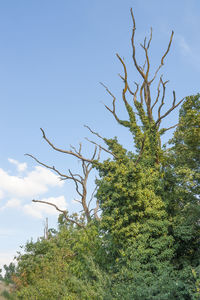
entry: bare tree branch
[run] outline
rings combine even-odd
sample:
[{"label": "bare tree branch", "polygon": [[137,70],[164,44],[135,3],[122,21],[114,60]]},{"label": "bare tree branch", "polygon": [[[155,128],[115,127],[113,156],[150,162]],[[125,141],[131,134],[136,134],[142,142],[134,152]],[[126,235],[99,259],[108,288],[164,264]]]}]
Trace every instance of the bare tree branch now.
[{"label": "bare tree branch", "polygon": [[162,84],[163,88],[163,93],[161,103],[158,109],[158,119],[160,119],[160,116],[161,110],[164,104],[165,95],[166,87],[166,83],[167,85],[168,81],[163,82],[162,77],[160,77],[160,80]]},{"label": "bare tree branch", "polygon": [[160,130],[160,134],[164,134],[165,132],[174,128],[178,126],[180,124],[178,123],[172,126],[167,128],[163,128]]},{"label": "bare tree branch", "polygon": [[[127,81],[127,88],[129,92],[133,97],[134,95],[134,101],[136,101],[136,96],[139,88],[139,84],[135,82],[134,82],[136,86],[136,91],[134,92],[132,91]],[[124,83],[125,79],[121,74],[120,74],[118,74],[119,76],[123,81]]]},{"label": "bare tree branch", "polygon": [[124,88],[122,93],[122,97],[124,102],[127,107],[128,103],[126,99],[126,96],[125,96],[128,89],[127,78],[127,71],[126,66],[124,62],[120,56],[118,55],[120,54],[116,54],[117,57],[120,61],[123,66],[124,70]]},{"label": "bare tree branch", "polygon": [[96,135],[96,136],[104,141],[105,141],[105,138],[104,138],[98,133],[92,130],[88,125],[84,125],[84,127],[88,129],[92,134]]},{"label": "bare tree branch", "polygon": [[157,89],[157,95],[156,99],[151,108],[151,110],[152,112],[154,107],[158,102],[160,94],[160,84],[162,80],[162,76],[161,74],[160,78]]},{"label": "bare tree branch", "polygon": [[[136,84],[136,88],[135,92],[132,91],[127,81],[127,88],[129,92],[133,97],[134,102],[138,101],[137,100],[137,93],[139,89],[139,84],[138,83],[134,81],[135,86]],[[125,82],[125,78],[119,74],[120,78]]]},{"label": "bare tree branch", "polygon": [[[69,179],[73,179],[73,178],[67,175],[62,173],[57,169],[53,166],[52,167],[44,163],[43,163],[37,159],[37,158],[30,154],[24,154],[27,156],[31,157],[33,159],[39,164],[45,167],[46,168],[53,170],[55,172],[60,176],[61,176],[61,179],[64,180]],[[78,179],[76,180],[80,182]]]},{"label": "bare tree branch", "polygon": [[79,195],[79,196],[83,197],[83,195],[79,190],[78,182],[79,183],[82,185],[83,184],[83,180],[81,181],[77,180],[72,173],[70,169],[68,170],[71,176],[71,177],[75,184],[76,190],[76,191]]},{"label": "bare tree branch", "polygon": [[71,155],[77,157],[77,158],[82,160],[83,161],[90,162],[94,162],[90,159],[88,159],[79,154],[75,152],[62,149],[58,148],[51,142],[50,141],[46,136],[44,130],[41,128],[40,128],[42,132],[43,136],[43,137],[48,144],[55,150],[59,152]]},{"label": "bare tree branch", "polygon": [[58,207],[58,206],[50,202],[38,200],[32,200],[32,202],[39,203],[47,204],[48,205],[52,206],[58,211],[63,214],[66,220],[67,221],[71,223],[76,224],[77,226],[85,229],[85,226],[82,224],[81,224],[74,220],[69,218],[67,215],[67,214],[66,210],[62,210],[59,208]]},{"label": "bare tree branch", "polygon": [[131,15],[133,23],[132,35],[131,39],[132,45],[132,56],[134,63],[135,66],[138,71],[146,83],[147,80],[145,76],[145,74],[139,66],[136,59],[135,46],[134,40],[136,27],[135,20],[132,9],[131,7]]},{"label": "bare tree branch", "polygon": [[114,154],[109,150],[105,148],[99,144],[98,144],[95,142],[87,138],[85,138],[86,140],[95,145],[102,149],[104,151],[108,153],[114,157],[116,158],[115,154]]},{"label": "bare tree branch", "polygon": [[183,97],[175,106],[175,100],[176,102],[175,98],[174,98],[172,106],[166,113],[159,118],[158,119],[155,124],[156,125],[160,124],[160,121],[164,118],[172,111],[182,103],[185,99],[185,97]]},{"label": "bare tree branch", "polygon": [[92,201],[97,190],[97,186],[96,185],[91,195],[90,199],[88,203],[88,208],[89,208]]},{"label": "bare tree branch", "polygon": [[71,170],[68,170],[69,174],[69,175],[61,173],[60,171],[53,166],[50,166],[38,160],[37,158],[30,154],[25,154],[35,160],[36,162],[45,167],[55,172],[60,176],[62,180],[66,180],[69,179],[73,181],[75,185],[76,193],[80,196],[81,200],[77,200],[82,206],[88,223],[91,219],[87,202],[87,183],[88,177],[93,167],[93,163],[96,161],[99,161],[100,157],[101,150],[100,146],[97,154],[97,146],[99,145],[95,145],[95,148],[93,153],[91,159],[87,159],[83,157],[81,153],[82,149],[82,145],[80,142],[78,150],[73,146],[70,146],[72,150],[68,151],[56,148],[47,138],[45,134],[43,129],[41,129],[44,138],[52,148],[60,152],[71,155],[80,159],[82,163],[82,166],[83,176],[79,175],[81,174],[73,174]]},{"label": "bare tree branch", "polygon": [[174,33],[173,30],[170,37],[170,40],[166,51],[163,56],[162,56],[160,65],[159,66],[155,72],[154,76],[153,77],[150,81],[149,83],[151,84],[155,79],[159,71],[164,64],[164,60],[168,53],[170,49]]},{"label": "bare tree branch", "polygon": [[107,86],[100,82],[100,83],[105,89],[108,93],[113,99],[112,106],[113,106],[112,109],[108,107],[108,106],[104,104],[104,105],[109,112],[111,112],[118,123],[126,127],[129,127],[129,123],[128,121],[120,120],[116,113],[115,102],[116,102],[116,98],[111,92],[108,88]]},{"label": "bare tree branch", "polygon": [[152,39],[152,32],[153,30],[151,26],[150,31],[150,36],[147,47],[147,51],[149,49]]}]

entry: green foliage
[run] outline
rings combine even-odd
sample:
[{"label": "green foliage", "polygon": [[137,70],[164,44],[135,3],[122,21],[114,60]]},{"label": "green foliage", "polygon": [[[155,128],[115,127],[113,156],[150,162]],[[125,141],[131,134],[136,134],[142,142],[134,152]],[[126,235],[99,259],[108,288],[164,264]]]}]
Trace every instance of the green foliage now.
[{"label": "green foliage", "polygon": [[[2,275],[0,275],[0,280],[6,283],[7,284],[13,283],[12,277],[14,273],[15,275],[16,269],[16,268],[15,264],[11,262],[9,265],[5,265],[3,266],[4,268],[4,272],[5,272],[4,276]],[[2,269],[0,269],[0,273],[2,273]]]},{"label": "green foliage", "polygon": [[20,254],[18,258],[18,269],[14,280],[17,287],[17,295],[18,299],[86,299],[105,299],[105,294],[104,285],[107,277],[100,269],[97,264],[98,254],[97,228],[92,224],[85,230],[62,225],[58,233],[46,240],[42,239],[35,243],[31,242],[27,243],[25,247],[25,254]]},{"label": "green foliage", "polygon": [[[200,235],[199,221],[200,211],[199,201],[200,193],[199,185],[200,181],[200,95],[188,97],[181,108],[179,118],[179,124],[170,143],[172,146],[170,150],[169,159],[170,166],[167,168],[172,170],[170,175],[173,179],[171,183],[171,187],[173,191],[169,205],[170,213],[173,219],[172,227],[174,236],[176,241],[177,253],[177,260],[183,264],[190,263],[195,268],[199,263],[200,251],[199,253]],[[168,194],[171,193],[169,189]]]},{"label": "green foliage", "polygon": [[[41,239],[36,242],[28,242],[24,249],[24,253],[18,256],[18,266],[12,277],[15,283],[17,299],[99,299],[168,300],[172,299],[189,300],[199,299],[200,288],[199,283],[200,234],[199,221],[200,210],[199,203],[199,124],[200,117],[199,108],[199,95],[187,98],[180,111],[179,124],[170,143],[170,149],[161,149],[158,130],[150,124],[144,116],[145,112],[141,111],[141,115],[145,124],[137,141],[138,149],[135,153],[129,152],[118,143],[117,138],[111,139],[104,139],[109,149],[114,155],[113,160],[108,159],[101,163],[95,161],[94,166],[98,171],[100,176],[96,182],[97,186],[97,191],[96,195],[101,209],[101,221],[91,220],[88,224],[84,224],[84,217],[76,215],[70,217],[86,227],[84,228],[72,224],[60,214],[58,230],[49,232],[48,239]],[[145,135],[145,142],[142,149],[142,139]]]},{"label": "green foliage", "polygon": [[1,293],[1,297],[2,295],[5,299],[12,300],[16,300],[16,296],[13,294],[12,294],[6,290],[5,290]]}]

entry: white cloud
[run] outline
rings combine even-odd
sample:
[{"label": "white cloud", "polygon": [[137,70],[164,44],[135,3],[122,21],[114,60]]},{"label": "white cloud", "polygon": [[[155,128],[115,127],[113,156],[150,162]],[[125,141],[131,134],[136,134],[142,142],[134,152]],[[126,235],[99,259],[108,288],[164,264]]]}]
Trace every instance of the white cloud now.
[{"label": "white cloud", "polygon": [[[51,187],[59,187],[63,186],[64,182],[59,180],[58,176],[51,171],[41,166],[35,166],[32,171],[26,172],[26,174],[22,176],[21,174],[15,176],[10,174],[4,170],[0,168],[0,198],[5,198],[6,202],[3,203],[0,208],[0,211],[11,209],[17,209],[24,213],[32,216],[36,218],[42,218],[47,215],[57,215],[58,213],[55,208],[48,205],[37,203],[30,202],[33,199],[39,199],[55,204],[62,209],[66,209],[67,204],[64,196],[52,197],[47,198],[42,198],[42,195],[49,191]],[[19,167],[19,164],[16,160],[10,159],[8,160]],[[20,166],[21,170],[25,170],[25,166],[21,163]],[[29,201],[27,205],[27,200]]]},{"label": "white cloud", "polygon": [[[40,219],[47,215],[57,215],[60,213],[55,209],[56,208],[49,205],[41,203],[34,203],[32,202],[31,204],[27,204],[23,206],[23,209],[25,213],[30,215],[36,218],[40,218]],[[57,207],[63,210],[65,210],[67,206],[67,204],[64,196],[62,195],[63,196],[44,198],[40,200],[42,201],[49,202],[54,204],[58,206]]]},{"label": "white cloud", "polygon": [[[48,215],[58,215],[59,213],[56,209],[56,208],[47,204],[30,202],[29,204],[23,204],[21,200],[14,198],[9,200],[8,200],[5,205],[0,208],[0,211],[7,209],[14,208],[18,208],[26,214],[30,215],[33,217],[42,219],[44,217]],[[64,196],[63,195],[56,197],[42,198],[41,201],[49,202],[56,205],[59,209],[65,210],[67,206],[67,204]],[[1,232],[0,230],[0,234],[1,236]]]},{"label": "white cloud", "polygon": [[48,191],[49,187],[58,186],[62,186],[64,183],[58,179],[58,177],[52,172],[41,166],[36,166],[33,171],[29,172],[26,176],[22,177],[10,175],[7,172],[0,168],[0,196],[2,192],[3,193],[10,198],[14,197],[19,198],[32,198],[38,195],[43,194]]},{"label": "white cloud", "polygon": [[13,164],[17,166],[17,170],[20,172],[22,172],[26,170],[27,168],[27,164],[25,163],[19,163],[18,161],[11,158],[8,158],[8,161]]},{"label": "white cloud", "polygon": [[8,200],[4,206],[3,205],[3,209],[6,208],[13,208],[20,207],[21,203],[22,202],[18,199],[14,198],[9,200]]},{"label": "white cloud", "polygon": [[0,198],[1,200],[4,196],[4,193],[0,190]]}]

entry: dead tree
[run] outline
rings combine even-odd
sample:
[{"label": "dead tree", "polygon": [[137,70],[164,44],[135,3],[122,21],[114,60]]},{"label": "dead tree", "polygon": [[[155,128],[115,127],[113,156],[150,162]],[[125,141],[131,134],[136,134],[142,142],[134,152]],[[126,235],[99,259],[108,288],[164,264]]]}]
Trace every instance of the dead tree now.
[{"label": "dead tree", "polygon": [[[162,158],[161,141],[160,137],[167,131],[177,126],[178,124],[173,125],[166,128],[162,128],[161,124],[164,118],[165,118],[184,101],[185,97],[177,101],[173,90],[170,108],[163,112],[163,110],[166,100],[166,87],[168,80],[163,81],[163,76],[158,74],[165,62],[166,57],[170,50],[173,38],[174,32],[172,31],[167,47],[161,58],[159,65],[155,69],[152,76],[150,73],[150,67],[149,50],[152,40],[152,27],[149,38],[145,37],[143,43],[140,44],[145,54],[145,63],[139,64],[136,57],[135,36],[136,26],[135,19],[131,8],[131,16],[133,24],[131,39],[133,65],[139,74],[141,79],[140,83],[134,81],[131,83],[128,79],[127,67],[124,60],[119,54],[115,54],[122,65],[123,75],[119,74],[123,82],[122,97],[123,102],[128,115],[128,120],[122,120],[118,115],[116,111],[116,106],[117,98],[105,84],[101,83],[105,90],[112,98],[112,107],[105,105],[106,109],[112,114],[117,123],[129,129],[133,137],[137,153],[135,160],[136,166],[142,158],[144,153],[152,159],[153,158],[152,164],[159,164]],[[84,157],[81,152],[82,148],[81,143],[78,151],[74,146],[68,151],[57,147],[47,138],[43,129],[41,129],[44,139],[54,150],[74,157],[81,161],[83,174],[74,174],[68,169],[68,174],[64,174],[53,166],[50,166],[40,161],[31,154],[26,154],[41,165],[53,171],[59,175],[62,180],[70,180],[74,182],[77,193],[81,198],[77,200],[81,205],[88,223],[93,217],[99,219],[97,214],[99,207],[98,201],[95,209],[90,209],[91,199],[87,201],[87,185],[88,177],[93,167],[94,163],[99,161],[100,157],[100,151],[103,150],[117,159],[116,155],[112,151],[93,141],[89,140],[95,147],[94,152],[91,158]],[[45,203],[54,207],[65,216],[66,220],[82,227],[83,225],[72,219],[67,216],[66,212],[60,209],[55,204],[37,200],[32,201]],[[155,98],[152,98],[151,87],[159,75],[156,94]],[[99,138],[108,145],[108,139],[104,138],[98,133],[92,130],[90,127],[86,126],[90,132]],[[136,88],[131,88],[133,83]]]},{"label": "dead tree", "polygon": [[[24,154],[35,160],[39,164],[46,168],[51,170],[59,176],[61,180],[70,180],[74,183],[76,191],[80,199],[74,199],[82,206],[82,210],[87,221],[90,222],[92,218],[99,220],[98,213],[99,205],[97,200],[95,208],[90,209],[90,205],[94,197],[95,191],[92,194],[90,199],[88,199],[87,186],[88,178],[93,168],[93,164],[99,161],[100,157],[101,147],[99,147],[96,144],[91,158],[87,158],[82,155],[82,146],[81,142],[78,149],[72,146],[70,150],[65,150],[57,147],[47,138],[45,132],[41,127],[42,134],[44,139],[54,150],[74,157],[81,161],[82,169],[82,174],[73,173],[69,168],[68,175],[58,170],[55,166],[51,166],[44,163],[39,160],[34,156],[30,154]],[[58,211],[63,214],[63,215],[68,222],[75,224],[80,227],[84,227],[84,225],[76,220],[68,217],[66,210],[61,210],[58,206],[52,203],[35,199],[31,201],[49,205],[54,207]]]},{"label": "dead tree", "polygon": [[[154,158],[154,162],[158,164],[160,160],[161,150],[161,145],[160,136],[169,130],[177,126],[178,124],[173,125],[166,128],[160,128],[163,120],[165,118],[184,101],[185,97],[177,101],[176,99],[175,90],[172,94],[171,106],[164,112],[162,112],[166,101],[165,97],[166,95],[166,87],[168,80],[164,81],[162,74],[159,77],[156,97],[153,99],[151,95],[151,90],[152,84],[158,76],[160,69],[164,66],[165,59],[170,50],[174,33],[173,31],[172,31],[167,48],[161,58],[160,63],[154,72],[152,76],[150,76],[150,67],[149,50],[152,40],[152,27],[151,29],[149,38],[145,37],[143,43],[140,44],[145,54],[145,61],[143,64],[139,64],[136,56],[135,38],[136,24],[132,9],[131,10],[131,16],[133,24],[131,40],[133,65],[140,76],[142,82],[138,83],[133,81],[135,88],[133,89],[129,80],[128,79],[127,67],[124,60],[118,53],[116,55],[122,66],[123,71],[123,75],[119,74],[124,84],[122,91],[122,99],[128,115],[128,120],[122,120],[118,115],[116,111],[116,104],[117,100],[116,97],[106,85],[102,83],[101,84],[112,98],[112,107],[105,105],[106,109],[111,113],[116,121],[121,125],[128,128],[133,136],[138,154],[136,161],[137,164],[141,158],[143,153],[150,151],[155,154]],[[133,100],[129,100],[130,97]]]}]

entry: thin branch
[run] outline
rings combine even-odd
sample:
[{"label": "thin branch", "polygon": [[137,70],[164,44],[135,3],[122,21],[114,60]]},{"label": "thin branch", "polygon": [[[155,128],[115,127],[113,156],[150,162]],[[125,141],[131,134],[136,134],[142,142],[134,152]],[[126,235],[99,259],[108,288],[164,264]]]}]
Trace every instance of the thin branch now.
[{"label": "thin branch", "polygon": [[95,157],[97,152],[97,146],[96,144],[93,155],[92,154],[92,159],[93,161]]},{"label": "thin branch", "polygon": [[[67,175],[62,173],[53,166],[52,167],[48,165],[43,163],[37,159],[37,158],[30,154],[24,154],[27,156],[31,157],[33,159],[39,164],[47,168],[48,169],[50,169],[57,173],[57,174],[63,178],[60,179],[64,180],[71,179],[73,179],[73,178]],[[77,178],[76,180],[80,182]]]},{"label": "thin branch", "polygon": [[[99,209],[95,212],[97,213],[101,211],[101,209]],[[96,220],[100,220],[102,219],[98,217],[98,216],[97,214],[98,219]],[[94,212],[91,216],[92,218],[94,216]],[[92,209],[93,211],[95,210],[93,209]]]},{"label": "thin branch", "polygon": [[91,140],[86,137],[85,138],[86,140],[95,145],[102,149],[104,151],[108,153],[114,157],[116,158],[115,154],[114,154],[109,150],[105,148],[99,144],[98,144],[95,142]]},{"label": "thin branch", "polygon": [[174,31],[172,31],[170,38],[170,40],[166,51],[163,56],[162,56],[160,65],[159,66],[155,72],[154,76],[153,77],[150,81],[149,83],[151,84],[155,79],[157,75],[157,74],[161,68],[164,64],[164,60],[168,53],[170,49],[174,33]]},{"label": "thin branch", "polygon": [[90,199],[88,203],[88,210],[89,208],[92,200],[93,200],[95,192],[97,191],[97,186],[96,186],[93,191],[91,195]]},{"label": "thin branch", "polygon": [[72,200],[78,203],[82,204],[83,203],[79,200],[75,199]]},{"label": "thin branch", "polygon": [[75,153],[79,155],[81,155],[81,151],[82,145],[83,144],[79,143],[79,150],[77,150],[74,146],[70,145],[71,149],[74,150]]},{"label": "thin branch", "polygon": [[152,31],[153,31],[151,26],[150,31],[150,37],[148,42],[147,49],[149,49],[152,39]]},{"label": "thin branch", "polygon": [[144,67],[141,67],[139,66],[142,71],[144,72],[147,61],[146,58],[143,66]]},{"label": "thin branch", "polygon": [[167,131],[172,129],[178,126],[180,124],[178,123],[168,128],[162,128],[160,131],[161,134],[163,134]]},{"label": "thin branch", "polygon": [[[143,49],[145,52],[146,60],[145,61],[147,65],[147,67],[146,74],[145,75],[147,81],[148,78],[149,71],[150,69],[150,65],[148,53],[148,49],[145,44],[145,41],[144,44],[140,44]],[[145,65],[144,66],[142,69],[143,73],[144,71],[144,69]]]},{"label": "thin branch", "polygon": [[71,177],[73,180],[74,181],[77,193],[82,197],[83,197],[83,195],[79,190],[78,182],[79,183],[82,185],[83,185],[83,182],[81,182],[75,178],[70,169],[68,170],[70,175],[71,175]]},{"label": "thin branch", "polygon": [[40,128],[42,132],[43,136],[43,137],[48,144],[55,150],[59,152],[71,155],[77,157],[77,158],[83,160],[81,161],[92,162],[90,163],[94,162],[90,159],[88,159],[84,157],[80,154],[78,154],[75,152],[62,149],[58,148],[55,146],[54,145],[46,136],[44,130],[41,128]]},{"label": "thin branch", "polygon": [[96,136],[104,141],[106,140],[98,133],[92,130],[88,125],[84,125],[84,127],[88,129],[92,134],[96,135]]},{"label": "thin branch", "polygon": [[160,84],[162,80],[162,76],[161,74],[160,78],[157,89],[157,95],[156,99],[151,108],[151,110],[152,112],[154,107],[158,102],[160,94]]},{"label": "thin branch", "polygon": [[[139,84],[138,83],[134,81],[134,82],[136,86],[136,91],[134,92],[132,91],[127,81],[127,88],[129,92],[134,98],[133,97],[135,103],[137,100],[136,96],[139,88]],[[124,82],[125,82],[125,78],[120,74],[118,74],[119,76],[123,81]]]},{"label": "thin branch", "polygon": [[[129,85],[127,81],[127,88],[130,94],[133,95],[134,95],[134,94]],[[123,81],[124,82],[125,82],[125,78],[120,74],[118,74],[119,76]]]},{"label": "thin branch", "polygon": [[123,100],[126,106],[128,104],[125,96],[126,93],[128,88],[127,79],[127,71],[126,66],[124,62],[120,56],[118,55],[120,54],[116,54],[117,57],[120,61],[123,66],[124,70],[124,83],[123,96]]},{"label": "thin branch", "polygon": [[146,83],[146,79],[147,80],[145,75],[144,73],[139,66],[136,59],[135,50],[135,45],[134,40],[136,27],[135,20],[132,9],[131,7],[131,15],[133,23],[132,35],[131,39],[132,47],[132,56],[134,63],[135,66],[138,71],[143,78]]},{"label": "thin branch", "polygon": [[168,81],[163,82],[162,77],[160,78],[163,88],[163,93],[161,103],[158,109],[158,119],[160,119],[160,116],[161,110],[164,104],[165,95],[166,87],[166,83],[167,85]]},{"label": "thin branch", "polygon": [[63,214],[66,220],[67,221],[77,225],[77,226],[85,229],[85,226],[82,224],[81,224],[74,220],[69,218],[68,216],[67,218],[67,214],[66,210],[62,210],[59,208],[58,207],[58,206],[50,202],[38,200],[33,199],[35,200],[31,200],[33,201],[31,202],[40,203],[46,204],[52,206],[58,211]]},{"label": "thin branch", "polygon": [[182,103],[185,99],[185,97],[183,97],[175,106],[175,101],[173,101],[172,107],[163,115],[159,118],[158,119],[155,124],[155,125],[160,124],[160,121],[164,118],[172,111]]},{"label": "thin branch", "polygon": [[109,112],[111,112],[118,123],[126,127],[129,127],[129,123],[128,121],[120,120],[115,111],[115,106],[116,98],[111,92],[108,88],[107,86],[100,82],[101,85],[105,88],[108,93],[113,99],[112,106],[114,107],[111,109],[106,105],[104,103],[104,105]]}]

